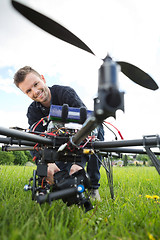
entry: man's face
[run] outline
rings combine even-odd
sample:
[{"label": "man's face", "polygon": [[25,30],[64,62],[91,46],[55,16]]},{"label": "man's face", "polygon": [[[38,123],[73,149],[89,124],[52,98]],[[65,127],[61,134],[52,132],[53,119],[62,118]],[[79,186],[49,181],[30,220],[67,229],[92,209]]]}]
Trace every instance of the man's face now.
[{"label": "man's face", "polygon": [[28,73],[24,81],[20,83],[19,82],[19,87],[22,91],[24,93],[33,100],[42,103],[45,107],[46,103],[50,103],[51,97],[49,88],[46,86],[46,82],[44,78],[43,79],[38,76],[37,75],[33,73]]}]

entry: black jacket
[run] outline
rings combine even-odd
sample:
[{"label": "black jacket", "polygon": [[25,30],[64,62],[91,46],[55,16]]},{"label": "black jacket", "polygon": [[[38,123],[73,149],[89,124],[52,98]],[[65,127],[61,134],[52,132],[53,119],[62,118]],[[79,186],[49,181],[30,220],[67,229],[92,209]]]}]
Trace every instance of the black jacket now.
[{"label": "black jacket", "polygon": [[[71,107],[75,107],[80,108],[81,106],[85,106],[84,104],[75,91],[71,87],[58,85],[52,85],[54,86],[50,87],[51,95],[51,104],[55,105],[59,105],[62,106],[63,104],[67,104]],[[28,122],[30,127],[36,122],[40,120],[40,119],[49,115],[49,112],[50,108],[48,108],[44,107],[41,103],[34,101],[30,104],[27,114]],[[36,131],[44,132],[43,131],[47,129],[41,123],[37,126]]]}]

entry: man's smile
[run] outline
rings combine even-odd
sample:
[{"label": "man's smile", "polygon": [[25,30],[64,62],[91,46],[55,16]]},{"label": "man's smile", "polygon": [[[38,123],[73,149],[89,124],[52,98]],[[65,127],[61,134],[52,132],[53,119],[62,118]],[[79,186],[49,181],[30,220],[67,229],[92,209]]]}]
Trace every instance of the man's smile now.
[{"label": "man's smile", "polygon": [[40,91],[37,95],[36,97],[35,95],[35,99],[39,99],[37,98],[42,99],[44,96],[44,91],[40,90]]}]

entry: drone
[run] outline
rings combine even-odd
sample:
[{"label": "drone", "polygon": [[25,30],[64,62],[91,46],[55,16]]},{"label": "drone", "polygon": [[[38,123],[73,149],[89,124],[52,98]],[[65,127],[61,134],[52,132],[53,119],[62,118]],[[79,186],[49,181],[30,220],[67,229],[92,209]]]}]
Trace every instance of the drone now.
[{"label": "drone", "polygon": [[[97,96],[94,100],[94,110],[89,112],[85,107],[77,108],[72,108],[65,104],[63,106],[51,105],[49,116],[45,119],[48,125],[47,131],[43,133],[36,132],[36,127],[39,123],[35,123],[28,132],[21,129],[8,129],[0,126],[0,135],[6,136],[0,138],[0,143],[4,144],[2,148],[3,151],[12,151],[27,150],[35,152],[35,161],[37,169],[33,171],[33,177],[29,179],[29,184],[24,187],[26,191],[31,190],[32,194],[32,199],[41,204],[45,202],[51,204],[53,200],[61,199],[69,206],[75,204],[81,206],[86,212],[93,209],[89,194],[90,184],[90,180],[84,169],[70,175],[64,171],[60,171],[54,174],[54,183],[50,184],[46,179],[47,175],[47,164],[57,161],[70,162],[77,163],[81,161],[82,154],[95,155],[105,169],[107,175],[111,198],[114,199],[113,182],[112,155],[125,153],[142,154],[147,154],[151,160],[158,173],[160,174],[160,163],[157,157],[160,153],[152,150],[152,148],[159,148],[160,144],[160,135],[153,135],[145,136],[141,139],[108,141],[99,141],[94,132],[98,125],[103,124],[106,118],[111,117],[115,117],[116,111],[120,109],[124,112],[124,92],[119,91],[118,82],[118,75],[120,71],[137,84],[151,90],[157,90],[158,86],[154,80],[145,72],[139,68],[127,62],[119,61],[115,62],[108,54],[103,60],[103,62],[99,69],[98,90]],[[13,7],[26,18],[39,27],[50,34],[91,54],[95,55],[91,49],[82,41],[70,31],[52,19],[22,4],[12,0]],[[143,147],[141,148],[133,148],[135,147]],[[99,155],[102,157],[100,161]]]}]

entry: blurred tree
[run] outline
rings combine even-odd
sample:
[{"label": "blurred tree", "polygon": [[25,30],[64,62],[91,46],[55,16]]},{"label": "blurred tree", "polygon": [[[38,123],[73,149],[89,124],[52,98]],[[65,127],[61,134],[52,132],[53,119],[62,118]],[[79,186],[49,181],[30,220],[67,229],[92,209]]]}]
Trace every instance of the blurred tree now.
[{"label": "blurred tree", "polygon": [[25,151],[13,151],[14,157],[15,155],[14,164],[17,165],[24,165],[28,160],[28,159],[25,153],[23,152]]},{"label": "blurred tree", "polygon": [[0,150],[0,164],[5,165],[9,165],[14,163],[14,160],[15,158],[12,152],[9,152],[1,151],[1,147]]},{"label": "blurred tree", "polygon": [[31,161],[33,161],[33,158],[30,152],[31,151],[24,151],[24,152],[28,159],[27,161],[33,162]]}]

